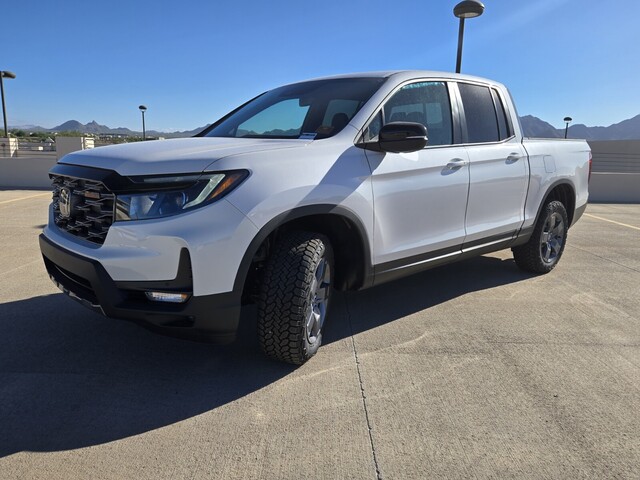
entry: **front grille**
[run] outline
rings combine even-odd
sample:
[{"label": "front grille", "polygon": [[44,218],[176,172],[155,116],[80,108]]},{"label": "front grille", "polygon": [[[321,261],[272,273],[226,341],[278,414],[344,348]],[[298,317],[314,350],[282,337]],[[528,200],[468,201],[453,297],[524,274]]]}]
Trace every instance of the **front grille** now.
[{"label": "front grille", "polygon": [[115,195],[108,190],[103,183],[94,180],[82,179],[52,174],[54,219],[56,225],[71,234],[97,244],[103,244],[110,226],[114,220],[114,211]]}]

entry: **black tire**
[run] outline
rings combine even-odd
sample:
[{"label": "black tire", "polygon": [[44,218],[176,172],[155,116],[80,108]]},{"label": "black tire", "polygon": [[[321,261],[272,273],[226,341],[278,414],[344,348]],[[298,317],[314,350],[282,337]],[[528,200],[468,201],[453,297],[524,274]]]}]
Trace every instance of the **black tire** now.
[{"label": "black tire", "polygon": [[326,317],[333,278],[333,251],[327,238],[317,233],[295,231],[288,233],[277,242],[266,266],[258,300],[258,337],[261,348],[267,356],[296,365],[303,364],[316,353],[322,341],[322,328]]},{"label": "black tire", "polygon": [[569,224],[566,209],[562,203],[554,200],[549,202],[543,209],[538,219],[531,237],[527,243],[512,249],[513,254],[516,264],[525,271],[544,274],[550,272],[560,260],[566,244]]}]

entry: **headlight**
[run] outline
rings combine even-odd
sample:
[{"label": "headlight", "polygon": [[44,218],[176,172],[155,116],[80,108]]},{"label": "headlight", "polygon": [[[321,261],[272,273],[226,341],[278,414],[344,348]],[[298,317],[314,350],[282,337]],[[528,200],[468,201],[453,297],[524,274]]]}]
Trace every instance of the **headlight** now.
[{"label": "headlight", "polygon": [[215,202],[231,191],[237,186],[248,176],[249,172],[245,170],[238,171],[175,176],[138,177],[130,178],[134,183],[140,183],[140,193],[126,193],[118,194],[116,198],[116,221],[138,220],[164,217],[174,215]]}]

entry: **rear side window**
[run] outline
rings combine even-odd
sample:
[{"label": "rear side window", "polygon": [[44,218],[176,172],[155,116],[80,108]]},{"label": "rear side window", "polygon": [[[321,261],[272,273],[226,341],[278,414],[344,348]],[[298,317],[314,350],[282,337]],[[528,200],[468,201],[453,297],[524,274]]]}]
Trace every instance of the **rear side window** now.
[{"label": "rear side window", "polygon": [[459,88],[465,114],[467,129],[467,139],[468,143],[477,143],[496,142],[500,140],[500,135],[494,103],[490,89],[487,87],[476,85],[460,83]]},{"label": "rear side window", "polygon": [[427,127],[428,145],[431,146],[452,144],[452,121],[450,103],[447,87],[444,82],[418,82],[406,85],[393,95],[384,106],[384,115],[385,123],[400,121],[421,123]]}]

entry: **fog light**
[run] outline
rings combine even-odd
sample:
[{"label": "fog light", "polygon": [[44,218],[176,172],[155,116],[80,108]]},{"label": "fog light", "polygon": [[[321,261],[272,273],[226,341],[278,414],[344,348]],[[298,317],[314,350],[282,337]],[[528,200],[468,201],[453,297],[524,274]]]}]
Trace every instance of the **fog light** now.
[{"label": "fog light", "polygon": [[191,294],[183,293],[154,292],[145,292],[147,298],[152,301],[159,302],[178,303],[182,303],[186,302],[189,298]]}]

